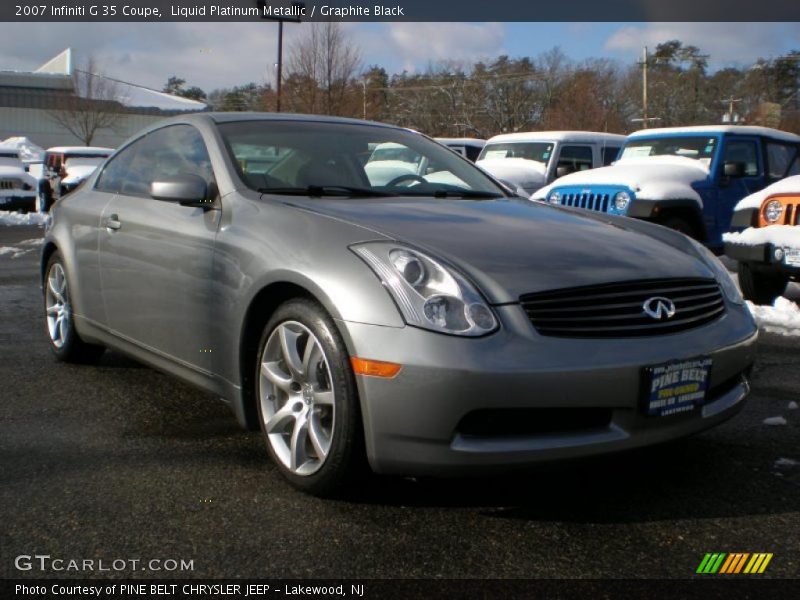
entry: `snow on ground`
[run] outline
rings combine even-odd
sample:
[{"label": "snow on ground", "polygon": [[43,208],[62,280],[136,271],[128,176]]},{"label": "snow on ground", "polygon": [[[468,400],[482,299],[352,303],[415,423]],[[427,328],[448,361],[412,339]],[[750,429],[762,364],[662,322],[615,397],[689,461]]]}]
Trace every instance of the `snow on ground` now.
[{"label": "snow on ground", "polygon": [[723,240],[728,243],[747,246],[758,245],[768,243],[785,248],[796,248],[800,249],[800,227],[787,225],[772,225],[772,226],[761,228],[748,228],[740,233],[723,233]]},{"label": "snow on ground", "polygon": [[49,216],[48,214],[40,213],[29,213],[25,214],[21,213],[4,211],[0,211],[0,225],[5,225],[9,226],[16,225],[36,225],[43,226]]},{"label": "snow on ground", "polygon": [[748,302],[748,307],[758,323],[760,328],[768,332],[776,333],[789,336],[800,336],[800,307],[794,302],[784,297],[779,297],[772,306],[760,306]]},{"label": "snow on ground", "polygon": [[739,210],[756,208],[760,208],[764,200],[769,196],[775,194],[800,194],[800,176],[792,176],[778,181],[771,185],[742,199],[736,206],[735,210]]},{"label": "snow on ground", "polygon": [[776,417],[771,417],[764,419],[763,424],[773,426],[782,426],[788,424],[785,418],[781,416],[774,416]]}]

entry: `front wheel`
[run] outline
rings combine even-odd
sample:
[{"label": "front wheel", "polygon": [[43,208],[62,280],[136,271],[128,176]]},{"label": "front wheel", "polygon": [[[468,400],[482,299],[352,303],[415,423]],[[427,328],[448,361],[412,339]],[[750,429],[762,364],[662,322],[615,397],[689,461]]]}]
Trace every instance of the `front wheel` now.
[{"label": "front wheel", "polygon": [[332,319],[317,303],[299,298],[286,303],[277,310],[265,328],[260,342],[255,377],[259,419],[269,452],[284,477],[298,489],[320,496],[333,496],[362,469],[364,461],[363,436],[356,388],[348,354]]},{"label": "front wheel", "polygon": [[772,305],[776,299],[784,293],[789,281],[789,277],[779,272],[772,271],[756,270],[748,263],[738,263],[738,280],[744,298],[760,305]]},{"label": "front wheel", "polygon": [[658,224],[673,230],[677,231],[694,239],[700,239],[695,229],[691,223],[681,217],[675,216],[667,216],[662,219],[657,220]]},{"label": "front wheel", "polygon": [[61,254],[57,251],[51,255],[48,261],[44,286],[44,296],[45,322],[51,349],[59,361],[68,362],[93,362],[98,359],[105,349],[100,346],[90,344],[81,339],[75,328],[70,292],[66,272]]}]

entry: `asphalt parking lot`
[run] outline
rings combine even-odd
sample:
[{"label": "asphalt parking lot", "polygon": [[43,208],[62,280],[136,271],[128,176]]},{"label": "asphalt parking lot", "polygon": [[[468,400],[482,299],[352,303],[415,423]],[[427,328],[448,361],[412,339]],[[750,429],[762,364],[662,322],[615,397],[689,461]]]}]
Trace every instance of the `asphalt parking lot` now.
[{"label": "asphalt parking lot", "polygon": [[[67,559],[192,559],[192,572],[122,571],[125,576],[385,578],[607,578],[680,578],[692,576],[706,552],[769,552],[775,555],[763,577],[798,577],[800,568],[800,411],[787,408],[791,400],[800,401],[800,338],[762,334],[750,401],[739,416],[710,432],[653,449],[586,462],[544,467],[512,478],[439,481],[375,478],[346,500],[324,501],[301,494],[285,484],[269,461],[259,433],[241,432],[228,408],[218,400],[116,354],[108,352],[97,367],[57,364],[49,353],[43,328],[37,276],[39,227],[0,227],[0,246],[20,249],[0,255],[0,398],[0,577],[83,576],[87,573],[17,571],[14,557],[39,553]],[[786,425],[769,426],[764,419],[783,415]]]}]

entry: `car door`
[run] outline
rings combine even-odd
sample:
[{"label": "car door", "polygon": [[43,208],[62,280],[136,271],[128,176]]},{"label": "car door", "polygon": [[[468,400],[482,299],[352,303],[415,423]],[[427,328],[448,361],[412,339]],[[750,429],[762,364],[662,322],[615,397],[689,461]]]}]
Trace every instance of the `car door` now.
[{"label": "car door", "polygon": [[99,246],[102,293],[109,325],[115,334],[177,363],[205,371],[210,364],[209,320],[213,318],[210,300],[214,245],[221,211],[181,205],[177,203],[153,199],[149,194],[152,181],[183,174],[201,175],[215,190],[213,173],[207,149],[199,132],[193,126],[180,124],[168,126],[150,133],[140,140],[118,192],[103,211]]},{"label": "car door", "polygon": [[[763,188],[766,184],[759,138],[751,136],[737,136],[725,136],[719,168],[720,181],[717,205],[714,211],[716,219],[717,230],[720,234],[728,231],[735,206],[742,198]],[[739,163],[744,167],[740,175],[730,176],[725,176],[723,171],[725,163]]]}]

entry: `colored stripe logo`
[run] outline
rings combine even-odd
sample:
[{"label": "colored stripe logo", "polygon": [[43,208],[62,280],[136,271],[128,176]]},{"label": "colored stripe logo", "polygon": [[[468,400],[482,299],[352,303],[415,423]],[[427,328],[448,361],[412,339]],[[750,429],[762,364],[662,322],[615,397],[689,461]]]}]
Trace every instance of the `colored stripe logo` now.
[{"label": "colored stripe logo", "polygon": [[773,553],[706,553],[696,571],[699,574],[759,574],[764,573],[773,556]]}]

